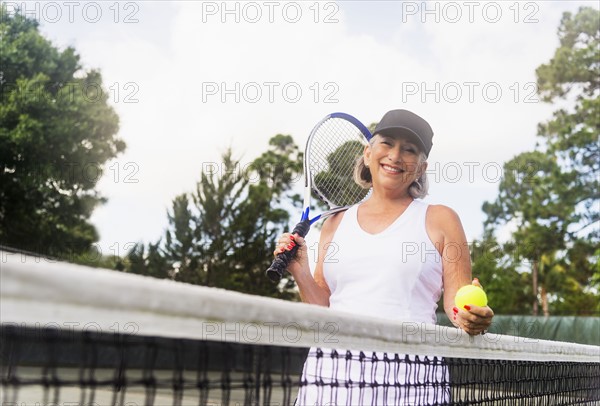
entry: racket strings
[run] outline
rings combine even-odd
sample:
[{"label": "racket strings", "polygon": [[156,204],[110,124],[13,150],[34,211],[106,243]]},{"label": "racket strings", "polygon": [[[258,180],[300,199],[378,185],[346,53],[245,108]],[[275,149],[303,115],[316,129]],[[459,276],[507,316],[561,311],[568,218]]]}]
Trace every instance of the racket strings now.
[{"label": "racket strings", "polygon": [[323,200],[331,207],[346,206],[357,203],[364,199],[368,191],[357,184],[353,178],[354,168],[357,158],[362,155],[366,140],[362,131],[349,121],[339,118],[331,118],[322,124],[312,136],[311,146],[307,153],[307,160],[313,189],[318,195]]}]

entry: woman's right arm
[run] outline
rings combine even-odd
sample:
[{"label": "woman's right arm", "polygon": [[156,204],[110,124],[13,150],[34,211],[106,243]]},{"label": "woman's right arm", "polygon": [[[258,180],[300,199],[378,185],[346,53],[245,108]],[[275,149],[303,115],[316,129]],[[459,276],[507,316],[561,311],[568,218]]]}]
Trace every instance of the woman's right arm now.
[{"label": "woman's right arm", "polygon": [[303,302],[328,307],[331,293],[324,276],[323,269],[323,263],[326,256],[326,250],[343,216],[343,213],[338,213],[325,221],[322,227],[318,249],[318,256],[314,276],[311,274],[308,259],[308,250],[303,238],[286,233],[281,236],[277,248],[274,253],[276,255],[284,250],[288,250],[293,247],[294,241],[299,247],[295,258],[289,265],[288,270],[295,280],[300,292],[300,296]]}]

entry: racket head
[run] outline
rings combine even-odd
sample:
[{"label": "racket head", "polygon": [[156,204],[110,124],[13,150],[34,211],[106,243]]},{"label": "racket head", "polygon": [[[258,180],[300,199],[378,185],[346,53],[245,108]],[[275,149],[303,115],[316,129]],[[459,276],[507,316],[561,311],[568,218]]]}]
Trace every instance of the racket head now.
[{"label": "racket head", "polygon": [[[304,210],[301,222],[297,224],[292,233],[304,237],[308,232],[312,223],[331,214],[337,210],[342,210],[361,201],[371,192],[363,188],[355,182],[353,177],[354,169],[358,157],[362,156],[365,147],[368,143],[372,136],[368,129],[357,119],[345,113],[332,113],[321,120],[312,130],[307,142],[304,157],[304,171],[305,187]],[[291,250],[278,254],[265,274],[273,281],[279,281],[296,253],[298,245]],[[329,206],[329,211],[315,217],[311,221],[308,217],[310,206],[311,193],[315,195]]]},{"label": "racket head", "polygon": [[[369,194],[369,190],[363,188],[355,182],[353,177],[355,164],[358,158],[363,155],[364,148],[368,143],[372,136],[369,130],[356,118],[348,114],[339,112],[330,114],[320,121],[313,129],[307,142],[304,156],[305,186],[310,190],[331,209],[344,206],[350,206],[360,202]],[[308,207],[306,200],[304,205]]]}]

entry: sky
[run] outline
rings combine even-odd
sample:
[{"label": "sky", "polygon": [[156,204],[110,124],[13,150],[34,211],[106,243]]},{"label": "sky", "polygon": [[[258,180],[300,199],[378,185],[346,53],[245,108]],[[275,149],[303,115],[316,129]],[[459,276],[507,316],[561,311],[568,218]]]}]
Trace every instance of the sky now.
[{"label": "sky", "polygon": [[598,8],[597,2],[579,1],[416,2],[384,1],[268,1],[246,2],[234,1],[4,2],[11,7],[18,5],[41,22],[40,31],[59,48],[74,46],[85,69],[100,69],[110,102],[120,117],[119,137],[127,143],[127,151],[106,164],[97,188],[109,201],[94,212],[91,220],[100,233],[99,247],[103,254],[124,255],[135,242],[154,242],[164,235],[168,223],[167,211],[176,195],[193,191],[202,171],[220,165],[220,155],[230,146],[244,165],[267,149],[269,138],[278,133],[291,135],[302,148],[312,127],[324,116],[336,110],[352,114],[368,125],[379,120],[387,110],[403,108],[423,116],[434,129],[433,148],[429,158],[430,194],[425,201],[452,207],[460,216],[469,242],[482,236],[484,216],[481,205],[496,198],[503,163],[517,154],[535,148],[537,124],[549,119],[555,107],[537,99],[535,69],[550,60],[558,46],[557,29],[563,12],[586,6]]}]

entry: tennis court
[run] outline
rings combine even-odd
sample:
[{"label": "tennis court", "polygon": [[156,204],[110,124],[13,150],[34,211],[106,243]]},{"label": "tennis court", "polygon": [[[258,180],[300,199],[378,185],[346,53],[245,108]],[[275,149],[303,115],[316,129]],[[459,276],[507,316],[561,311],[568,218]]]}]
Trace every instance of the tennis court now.
[{"label": "tennis court", "polygon": [[[33,405],[74,404],[237,405],[247,404],[292,405],[301,388],[319,394],[319,404],[389,404],[392,388],[401,388],[395,404],[595,405],[600,403],[600,347],[547,341],[524,340],[495,334],[473,337],[455,329],[431,325],[373,320],[356,320],[352,315],[304,304],[276,300],[29,257],[8,254],[1,273],[2,361],[1,379],[3,404]],[[314,370],[314,379],[299,381],[305,357],[310,347]],[[382,377],[374,387],[361,384],[368,373]]]}]

